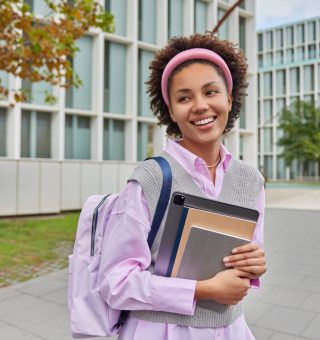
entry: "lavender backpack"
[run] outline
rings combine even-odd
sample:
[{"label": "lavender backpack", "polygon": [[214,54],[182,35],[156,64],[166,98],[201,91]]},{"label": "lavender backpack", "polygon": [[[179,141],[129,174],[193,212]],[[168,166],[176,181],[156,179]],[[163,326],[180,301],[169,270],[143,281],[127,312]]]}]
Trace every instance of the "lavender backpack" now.
[{"label": "lavender backpack", "polygon": [[[74,338],[99,337],[113,336],[118,334],[119,329],[124,322],[129,313],[128,311],[121,311],[111,308],[104,300],[97,290],[97,281],[104,234],[108,232],[108,223],[111,212],[119,194],[113,194],[111,195],[94,195],[89,197],[82,208],[78,223],[74,247],[73,254],[69,256],[69,272],[68,301],[71,333]],[[163,182],[157,206],[148,237],[148,244],[150,249],[152,245],[159,228],[170,197],[172,177],[171,169],[169,164],[163,157],[154,157],[153,160],[157,161],[162,170],[163,178]]]}]

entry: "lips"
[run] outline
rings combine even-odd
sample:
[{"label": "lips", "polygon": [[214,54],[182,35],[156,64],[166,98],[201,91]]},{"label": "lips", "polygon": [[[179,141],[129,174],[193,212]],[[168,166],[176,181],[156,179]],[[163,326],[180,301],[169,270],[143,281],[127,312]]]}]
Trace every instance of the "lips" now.
[{"label": "lips", "polygon": [[209,117],[196,120],[192,121],[191,123],[194,125],[199,126],[203,126],[214,122],[217,117],[216,116],[214,117]]}]

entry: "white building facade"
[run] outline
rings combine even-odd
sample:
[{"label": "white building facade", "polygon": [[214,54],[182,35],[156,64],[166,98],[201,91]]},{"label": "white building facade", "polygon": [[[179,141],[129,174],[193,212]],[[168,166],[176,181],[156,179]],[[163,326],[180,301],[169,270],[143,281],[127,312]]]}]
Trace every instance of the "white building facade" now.
[{"label": "white building facade", "polygon": [[313,162],[304,165],[304,174],[299,173],[300,166],[296,160],[288,167],[281,156],[282,148],[277,145],[277,140],[282,136],[282,132],[278,127],[278,117],[284,107],[288,107],[298,99],[308,101],[313,101],[319,107],[320,101],[320,17],[276,27],[258,32],[257,38],[258,60],[258,109],[259,143],[258,160],[259,166],[263,168],[268,178],[275,180],[287,180],[298,179],[302,174],[304,178],[312,180],[319,176],[319,166]]},{"label": "white building facade", "polygon": [[[30,92],[29,101],[11,106],[12,98],[6,98],[0,102],[0,216],[57,213],[62,211],[80,209],[86,197],[93,193],[116,192],[123,188],[136,163],[162,150],[166,140],[163,128],[158,127],[149,106],[145,85],[149,72],[148,66],[155,53],[173,36],[189,35],[195,32],[203,33],[207,30],[211,30],[234,1],[200,0],[107,0],[100,3],[115,16],[116,31],[112,34],[93,30],[77,41],[80,50],[72,61],[73,66],[83,82],[81,88],[65,90],[42,83],[31,84],[0,72],[2,83],[10,89],[24,88]],[[256,119],[257,106],[256,95],[256,77],[255,0],[246,0],[231,15],[219,30],[219,37],[232,40],[245,50],[249,66],[249,94],[245,99],[240,119],[235,129],[227,135],[224,142],[236,158],[241,158],[257,166]],[[48,11],[43,0],[27,0],[34,12],[44,16]],[[44,102],[46,92],[58,98],[55,104],[49,105]]]}]

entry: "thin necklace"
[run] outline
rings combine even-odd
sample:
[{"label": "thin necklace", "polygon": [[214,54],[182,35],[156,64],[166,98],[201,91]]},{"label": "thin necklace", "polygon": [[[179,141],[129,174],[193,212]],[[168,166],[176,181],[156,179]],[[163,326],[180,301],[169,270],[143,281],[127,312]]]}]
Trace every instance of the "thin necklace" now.
[{"label": "thin necklace", "polygon": [[215,164],[211,165],[207,165],[207,169],[208,167],[209,169],[214,167],[217,166],[217,165],[220,161],[221,160],[221,156],[219,156],[219,158],[217,162]]}]

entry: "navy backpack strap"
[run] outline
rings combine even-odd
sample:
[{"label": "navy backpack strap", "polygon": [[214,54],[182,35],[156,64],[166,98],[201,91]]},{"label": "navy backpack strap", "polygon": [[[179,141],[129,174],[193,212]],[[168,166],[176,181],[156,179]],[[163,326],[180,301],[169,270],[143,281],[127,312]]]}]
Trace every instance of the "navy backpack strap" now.
[{"label": "navy backpack strap", "polygon": [[[156,161],[159,165],[162,171],[163,179],[162,187],[152,223],[151,227],[147,240],[150,250],[151,248],[159,229],[169,202],[170,198],[172,183],[172,173],[170,165],[166,159],[160,156],[155,157],[147,159],[152,159]],[[118,328],[123,325],[127,318],[130,312],[126,310],[122,310],[116,327]]]},{"label": "navy backpack strap", "polygon": [[151,158],[158,163],[162,171],[163,181],[161,190],[158,203],[155,212],[150,231],[147,240],[150,250],[152,246],[159,229],[169,202],[171,192],[172,182],[172,173],[171,168],[167,160],[160,156]]}]

